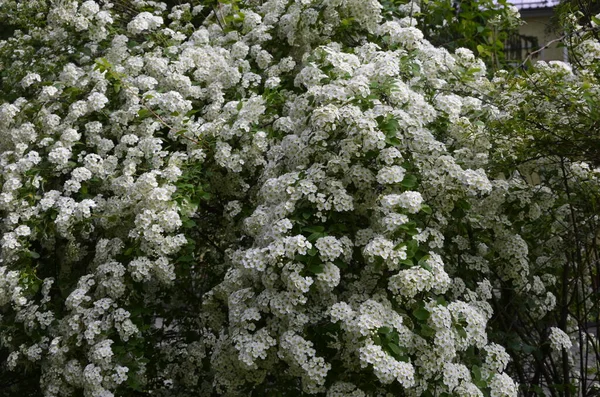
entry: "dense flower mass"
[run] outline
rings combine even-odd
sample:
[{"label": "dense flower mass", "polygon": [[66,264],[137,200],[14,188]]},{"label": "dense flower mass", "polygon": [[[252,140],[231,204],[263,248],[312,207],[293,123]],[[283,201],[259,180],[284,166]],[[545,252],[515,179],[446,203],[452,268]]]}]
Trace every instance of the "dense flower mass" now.
[{"label": "dense flower mass", "polygon": [[[0,209],[2,218],[0,248],[0,347],[12,372],[34,370],[43,396],[200,395],[282,395],[371,396],[400,395],[517,396],[518,385],[506,372],[511,356],[488,335],[489,323],[507,288],[530,298],[532,315],[541,318],[556,306],[549,267],[519,225],[554,205],[555,192],[524,183],[519,174],[497,173],[496,155],[512,150],[509,142],[497,149],[487,125],[506,120],[511,110],[486,100],[500,82],[487,80],[485,65],[466,48],[451,52],[431,45],[413,23],[409,7],[404,19],[388,18],[377,0],[234,1],[170,7],[154,1],[109,2],[36,0],[36,12],[14,1],[0,2],[0,11],[29,15],[28,29],[0,42],[0,67],[4,69],[0,110]],[[554,327],[549,337],[553,350],[569,349],[569,335]],[[586,178],[593,174],[587,163],[574,163],[573,170]]]}]

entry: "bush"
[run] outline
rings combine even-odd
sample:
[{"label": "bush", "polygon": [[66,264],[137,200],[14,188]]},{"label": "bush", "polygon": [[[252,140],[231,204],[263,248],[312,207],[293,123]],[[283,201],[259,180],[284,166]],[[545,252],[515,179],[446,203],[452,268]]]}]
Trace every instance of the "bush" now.
[{"label": "bush", "polygon": [[[451,53],[428,42],[405,6],[393,12],[402,19],[383,20],[381,4],[373,0],[227,1],[169,6],[151,1],[110,2],[39,2],[34,9],[10,0],[0,5],[1,15],[19,15],[14,35],[0,43],[2,77],[0,115],[0,210],[3,222],[0,257],[0,352],[5,360],[0,380],[9,395],[83,396],[296,395],[358,396],[395,394],[411,396],[517,396],[518,384],[508,375],[528,383],[527,371],[546,370],[525,355],[540,350],[546,359],[566,355],[570,341],[565,316],[554,322],[556,312],[568,310],[573,301],[557,289],[575,279],[559,270],[564,257],[548,257],[550,251],[564,248],[559,226],[579,224],[564,204],[579,205],[554,182],[541,187],[523,182],[515,164],[530,146],[519,129],[515,138],[505,139],[503,133],[525,116],[509,95],[527,98],[523,92],[504,88],[514,80],[486,78],[486,65],[465,47]],[[523,333],[543,319],[540,335]],[[526,385],[551,386],[539,377]],[[521,328],[502,322],[515,316]],[[555,381],[568,391],[569,377]]]}]

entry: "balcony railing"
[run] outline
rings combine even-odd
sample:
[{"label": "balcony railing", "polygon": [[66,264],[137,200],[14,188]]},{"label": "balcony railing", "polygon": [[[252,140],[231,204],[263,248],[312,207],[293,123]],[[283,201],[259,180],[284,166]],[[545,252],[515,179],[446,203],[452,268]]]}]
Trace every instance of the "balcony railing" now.
[{"label": "balcony railing", "polygon": [[538,38],[534,36],[528,36],[515,33],[509,36],[505,41],[504,50],[505,56],[507,61],[521,61],[525,59],[529,53],[539,48]]},{"label": "balcony railing", "polygon": [[520,9],[529,9],[540,8],[553,7],[559,4],[560,0],[511,0],[510,3],[514,5]]}]

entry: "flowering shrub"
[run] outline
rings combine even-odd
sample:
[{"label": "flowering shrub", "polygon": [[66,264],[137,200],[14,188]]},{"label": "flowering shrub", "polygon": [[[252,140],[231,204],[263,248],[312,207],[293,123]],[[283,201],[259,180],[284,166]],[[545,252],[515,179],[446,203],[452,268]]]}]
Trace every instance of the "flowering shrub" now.
[{"label": "flowering shrub", "polygon": [[[383,19],[381,4],[374,0],[235,1],[174,6],[140,0],[124,3],[37,0],[0,2],[0,13],[19,16],[14,23],[22,29],[0,44],[2,76],[0,115],[0,164],[2,232],[0,258],[0,345],[9,377],[26,375],[37,381],[5,386],[12,392],[46,396],[197,395],[271,395],[382,396],[388,393],[412,396],[517,396],[517,383],[505,372],[511,357],[488,330],[495,310],[513,299],[530,299],[530,314],[538,320],[556,308],[552,271],[547,272],[545,254],[530,249],[539,242],[522,223],[539,219],[557,200],[554,190],[525,184],[517,174],[498,174],[500,153],[520,151],[518,139],[498,147],[489,126],[506,121],[510,111],[487,100],[502,83],[487,80],[485,64],[464,47],[450,53],[427,42],[412,17]],[[557,327],[550,336],[552,347],[568,348],[568,336]]]},{"label": "flowering shrub", "polygon": [[504,52],[504,46],[511,33],[517,33],[519,27],[523,22],[520,18],[518,8],[504,0],[455,1],[449,0],[419,1],[396,0],[382,0],[383,15],[394,15],[401,21],[413,16],[417,21],[417,26],[431,43],[453,51],[462,47],[467,48],[478,54],[490,69],[494,71],[507,66],[507,59]]},{"label": "flowering shrub", "polygon": [[[504,299],[495,307],[499,323],[492,325],[505,340],[514,368],[521,373],[521,382],[531,384],[530,392],[540,393],[539,383],[550,385],[558,392],[567,395],[594,393],[598,386],[598,345],[594,329],[599,322],[598,235],[599,222],[597,205],[599,194],[600,155],[597,135],[599,78],[597,42],[598,16],[590,18],[595,22],[589,26],[580,26],[572,15],[567,21],[564,40],[568,45],[570,64],[554,61],[537,63],[520,75],[501,73],[494,78],[495,90],[490,93],[503,114],[491,129],[494,144],[493,167],[502,172],[519,176],[525,182],[517,189],[519,198],[512,203],[509,215],[519,222],[522,237],[529,246],[529,255],[536,264],[530,268],[533,281],[528,288],[531,299],[514,299],[515,305],[507,305]],[[548,198],[538,202],[539,194]],[[510,323],[511,329],[500,323]],[[536,192],[530,191],[533,183]]]}]

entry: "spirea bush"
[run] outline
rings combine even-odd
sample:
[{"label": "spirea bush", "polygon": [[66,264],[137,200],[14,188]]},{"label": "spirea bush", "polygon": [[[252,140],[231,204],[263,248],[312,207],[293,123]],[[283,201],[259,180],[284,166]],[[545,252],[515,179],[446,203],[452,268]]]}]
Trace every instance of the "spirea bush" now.
[{"label": "spirea bush", "polygon": [[[498,160],[505,153],[520,153],[521,140],[494,141],[494,127],[512,120],[511,102],[490,101],[503,82],[488,80],[484,63],[463,47],[452,53],[428,43],[407,10],[404,18],[383,18],[381,4],[374,0],[282,0],[188,3],[170,8],[154,1],[1,1],[0,11],[18,30],[0,45],[0,179],[1,183],[0,342],[5,390],[23,395],[64,396],[355,396],[517,396],[518,385],[506,370],[511,358],[502,345],[508,340],[493,327],[496,308],[523,301],[535,322],[555,310],[557,299],[551,288],[560,259],[545,258],[540,236],[528,227],[554,207],[558,194],[550,188],[528,184]],[[561,355],[571,345],[564,324],[553,323],[550,341],[539,340]],[[563,206],[552,222],[570,222]]]}]

